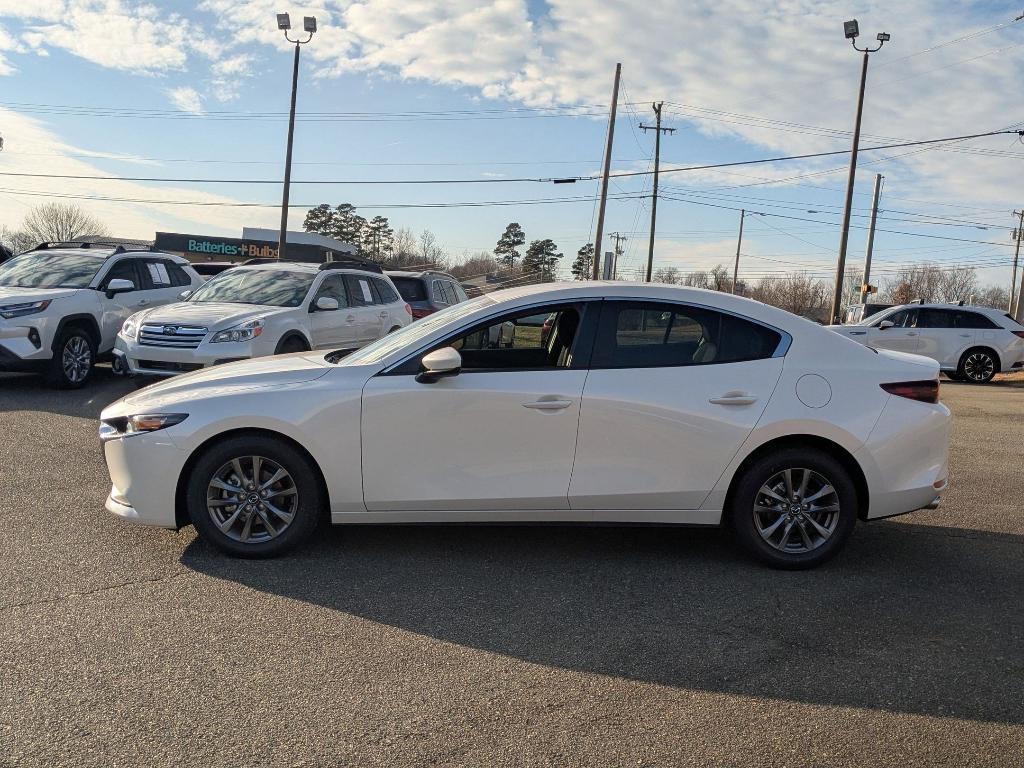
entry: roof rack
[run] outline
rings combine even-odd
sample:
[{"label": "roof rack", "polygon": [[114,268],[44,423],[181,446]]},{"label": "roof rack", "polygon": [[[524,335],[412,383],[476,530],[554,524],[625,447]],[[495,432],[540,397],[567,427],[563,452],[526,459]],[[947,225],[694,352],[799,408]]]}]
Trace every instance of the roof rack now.
[{"label": "roof rack", "polygon": [[122,243],[112,242],[91,242],[69,241],[47,241],[39,244],[29,251],[60,249],[112,249],[112,255],[128,252],[154,252],[155,248],[151,245],[145,247],[134,245],[127,247]]},{"label": "roof rack", "polygon": [[345,255],[330,261],[320,264],[319,270],[345,269],[354,269],[383,274],[384,271],[381,265],[363,258],[351,255]]}]

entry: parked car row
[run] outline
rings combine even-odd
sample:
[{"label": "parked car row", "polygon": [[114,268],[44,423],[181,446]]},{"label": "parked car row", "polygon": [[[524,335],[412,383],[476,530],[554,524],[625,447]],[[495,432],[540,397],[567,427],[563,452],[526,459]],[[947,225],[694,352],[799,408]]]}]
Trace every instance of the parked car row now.
[{"label": "parked car row", "polygon": [[97,360],[110,355],[116,372],[134,375],[169,376],[235,360],[316,349],[353,351],[431,312],[467,300],[456,279],[441,272],[393,273],[402,290],[426,297],[405,300],[389,274],[365,260],[341,260],[318,265],[257,259],[245,264],[193,264],[171,253],[89,244],[64,247],[45,245],[0,264],[0,371],[41,371],[52,385],[69,389],[85,384]]}]

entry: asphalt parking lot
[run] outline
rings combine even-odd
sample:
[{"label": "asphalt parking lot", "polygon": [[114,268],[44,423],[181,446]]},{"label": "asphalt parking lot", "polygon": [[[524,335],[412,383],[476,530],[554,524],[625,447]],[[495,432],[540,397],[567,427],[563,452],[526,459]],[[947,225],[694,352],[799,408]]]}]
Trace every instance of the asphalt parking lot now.
[{"label": "asphalt parking lot", "polygon": [[102,510],[109,483],[95,436],[100,408],[131,388],[101,368],[93,386],[78,392],[52,392],[30,377],[0,377],[0,766],[273,766],[554,765],[647,766],[1024,765],[1024,477],[1021,472],[1024,387],[943,384],[943,400],[955,411],[951,488],[941,509],[859,527],[845,552],[820,570],[798,574],[766,570],[744,559],[720,531],[645,528],[467,527],[324,529],[315,545],[292,558],[259,562],[229,560],[196,541],[190,528],[177,533],[127,526]]}]

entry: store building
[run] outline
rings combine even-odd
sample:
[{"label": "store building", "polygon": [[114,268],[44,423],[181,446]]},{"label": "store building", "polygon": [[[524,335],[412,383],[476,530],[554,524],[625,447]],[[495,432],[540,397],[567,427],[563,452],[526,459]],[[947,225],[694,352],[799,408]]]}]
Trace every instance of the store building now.
[{"label": "store building", "polygon": [[[239,263],[254,258],[277,258],[279,242],[277,230],[245,227],[241,238],[235,238],[196,234],[157,232],[153,244],[157,250],[178,254],[193,262],[220,262]],[[357,254],[357,248],[353,245],[315,233],[288,231],[287,260],[319,263],[336,260],[342,257]]]}]

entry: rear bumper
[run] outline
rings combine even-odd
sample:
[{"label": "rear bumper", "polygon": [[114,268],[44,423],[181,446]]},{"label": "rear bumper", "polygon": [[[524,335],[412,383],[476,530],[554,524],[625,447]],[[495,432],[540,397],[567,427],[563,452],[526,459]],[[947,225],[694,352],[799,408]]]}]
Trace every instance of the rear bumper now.
[{"label": "rear bumper", "polygon": [[948,485],[948,454],[951,423],[950,411],[944,405],[922,403],[892,395],[865,444],[854,455],[865,474],[870,495],[866,519],[880,519],[926,508],[935,509]]}]

